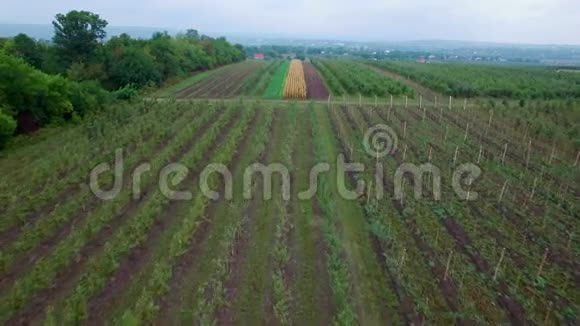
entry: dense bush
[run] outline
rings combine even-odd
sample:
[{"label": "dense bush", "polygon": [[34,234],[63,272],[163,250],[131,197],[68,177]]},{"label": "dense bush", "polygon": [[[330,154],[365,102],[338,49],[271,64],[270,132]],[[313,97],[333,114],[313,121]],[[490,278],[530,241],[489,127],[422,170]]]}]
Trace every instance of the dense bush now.
[{"label": "dense bush", "polygon": [[2,112],[2,110],[0,107],[0,149],[4,148],[4,147],[8,141],[13,135],[16,129],[17,125],[16,121],[9,115]]},{"label": "dense bush", "polygon": [[98,83],[92,82],[77,83],[57,75],[49,75],[37,70],[22,60],[0,51],[0,103],[4,108],[4,114],[10,115],[16,121],[20,115],[32,116],[39,125],[58,124],[76,117],[83,117],[87,112],[97,110],[108,103],[109,94],[101,88]]}]

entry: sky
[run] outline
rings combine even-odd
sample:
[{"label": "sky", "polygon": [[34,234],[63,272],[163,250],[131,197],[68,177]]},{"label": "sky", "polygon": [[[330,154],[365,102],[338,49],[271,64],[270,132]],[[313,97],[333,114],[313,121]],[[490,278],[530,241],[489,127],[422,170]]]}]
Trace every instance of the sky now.
[{"label": "sky", "polygon": [[215,33],[253,35],[264,35],[297,38],[314,38],[375,41],[436,40],[453,40],[543,44],[571,44],[580,45],[580,0],[357,0],[163,0],[1,0],[0,23],[48,24],[52,21],[55,14],[75,10],[88,10],[99,14],[108,21],[111,26],[133,26],[177,29],[196,28],[202,33]]}]

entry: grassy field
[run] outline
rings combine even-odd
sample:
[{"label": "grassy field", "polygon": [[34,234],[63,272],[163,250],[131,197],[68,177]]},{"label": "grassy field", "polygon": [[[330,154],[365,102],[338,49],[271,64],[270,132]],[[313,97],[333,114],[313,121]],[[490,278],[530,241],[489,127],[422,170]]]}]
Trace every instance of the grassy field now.
[{"label": "grassy field", "polygon": [[[424,99],[411,101],[353,97],[349,99],[294,102],[257,97],[202,99],[148,99],[126,106],[112,108],[79,124],[30,136],[0,155],[0,183],[0,321],[6,325],[29,324],[69,325],[88,324],[220,324],[341,325],[560,324],[576,325],[580,314],[579,158],[573,124],[577,120],[579,104],[544,101],[466,101],[454,99],[451,104]],[[190,94],[214,94],[213,88],[231,94],[259,94],[269,79],[266,95],[281,94],[289,63],[277,61],[262,63],[250,62],[224,67],[188,86]],[[343,60],[316,66],[330,89],[334,86],[324,67],[337,72]],[[271,179],[246,171],[257,162],[276,170]],[[104,190],[119,189],[106,201],[95,194],[95,184]],[[92,182],[90,175],[104,162],[111,168]],[[122,179],[112,172],[122,152]],[[411,171],[422,167],[438,173],[415,176]],[[391,149],[389,156],[376,155],[384,145]],[[255,87],[244,87],[244,80],[256,81]],[[177,192],[190,192],[179,201]],[[345,167],[342,161],[359,165]]]},{"label": "grassy field", "polygon": [[267,99],[281,99],[283,95],[283,91],[290,66],[290,61],[284,61],[276,70],[272,76],[264,92],[263,97]]}]

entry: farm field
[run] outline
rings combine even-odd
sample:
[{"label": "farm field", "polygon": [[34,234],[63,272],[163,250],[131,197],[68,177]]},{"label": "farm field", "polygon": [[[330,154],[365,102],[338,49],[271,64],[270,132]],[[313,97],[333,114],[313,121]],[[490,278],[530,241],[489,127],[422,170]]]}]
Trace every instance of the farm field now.
[{"label": "farm field", "polygon": [[[492,108],[488,102],[470,102],[465,108],[461,99],[448,104],[414,100],[408,103],[365,100],[358,104],[325,100],[318,102],[298,102],[251,99],[189,99],[147,100],[129,107],[111,109],[101,116],[5,153],[0,158],[1,177],[0,234],[0,321],[4,324],[251,324],[344,324],[577,324],[580,312],[579,169],[575,137],[561,132],[557,144],[543,133],[533,133],[533,124],[515,129],[516,117],[535,105],[549,127],[576,118],[573,108],[553,115],[542,110],[546,102]],[[254,80],[268,79],[280,93],[290,65],[287,61],[266,63],[248,62],[222,68],[191,86],[183,97],[233,95],[254,72]],[[115,178],[110,170],[96,181],[106,191],[118,184],[121,189],[108,200],[99,199],[88,185],[90,172],[102,162],[111,165],[120,159],[116,149],[122,149],[123,179]],[[257,173],[245,188],[246,168],[257,162],[286,166],[290,189],[283,192],[285,179],[276,172],[270,181]],[[434,175],[394,177],[403,163],[431,164],[440,170],[441,189],[432,186]],[[341,62],[325,62],[318,66],[324,77],[357,74],[358,64],[349,64],[339,73]],[[231,173],[232,191],[228,200],[226,183],[218,174],[203,175],[208,164],[220,164]],[[303,198],[311,183],[313,166],[328,162],[329,170],[317,176],[317,191]],[[180,163],[189,170],[167,174],[170,191],[158,185],[169,163]],[[341,173],[340,154],[346,162],[360,162],[365,171]],[[199,186],[201,180],[221,195],[214,201]],[[191,191],[188,200],[167,199],[177,191]],[[390,128],[370,140],[367,134],[379,125]],[[391,155],[382,156],[372,152],[382,145],[390,145]],[[141,171],[140,192],[134,191],[134,171]],[[305,66],[306,83],[313,79],[311,66]],[[464,175],[476,166],[482,175]],[[456,172],[469,167],[454,184]],[[346,196],[340,180],[353,192]],[[425,186],[417,193],[413,189],[423,181]],[[398,179],[403,183],[400,191],[394,191]],[[262,186],[272,181],[272,192]]]},{"label": "farm field", "polygon": [[290,68],[290,61],[283,61],[281,65],[278,66],[271,78],[264,92],[263,97],[267,99],[280,99],[283,97],[283,93],[288,72]]},{"label": "farm field", "polygon": [[297,99],[301,100],[306,99],[307,92],[306,89],[307,86],[305,81],[304,70],[301,60],[292,60],[290,66],[287,78],[285,84],[283,94],[284,99]]},{"label": "farm field", "polygon": [[368,97],[374,97],[403,96],[414,97],[415,93],[413,89],[402,82],[390,78],[377,72],[365,65],[354,61],[346,60],[327,60],[316,60],[312,62],[322,76],[332,94],[336,96],[349,95],[354,95]]},{"label": "farm field", "polygon": [[305,79],[307,87],[307,99],[321,99],[323,100],[328,98],[329,92],[324,82],[319,73],[316,69],[312,64],[308,62],[303,62],[304,69]]},{"label": "farm field", "polygon": [[[251,61],[247,61],[226,66],[197,75],[177,86],[185,84],[183,88],[175,90],[172,95],[178,98],[224,98],[237,96],[241,95],[248,90],[244,83],[249,78],[254,74],[262,69],[265,64],[263,62]],[[164,92],[161,97],[168,94]]]},{"label": "farm field", "polygon": [[580,98],[580,75],[563,73],[552,68],[542,67],[514,67],[468,64],[446,64],[434,63],[426,64],[403,61],[367,61],[368,64],[393,72],[413,80],[443,94],[459,97],[489,97],[527,99],[541,99]]}]

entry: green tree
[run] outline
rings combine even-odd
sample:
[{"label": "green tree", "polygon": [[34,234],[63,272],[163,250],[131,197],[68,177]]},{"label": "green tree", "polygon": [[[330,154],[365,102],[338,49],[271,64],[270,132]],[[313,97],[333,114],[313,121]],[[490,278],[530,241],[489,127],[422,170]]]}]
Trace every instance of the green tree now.
[{"label": "green tree", "polygon": [[39,70],[42,66],[43,62],[43,57],[42,48],[36,41],[25,34],[21,33],[14,37],[12,41],[10,52],[11,53],[23,59],[28,63]]},{"label": "green tree", "polygon": [[89,60],[95,55],[100,43],[106,36],[105,28],[108,24],[107,20],[101,19],[99,15],[85,11],[71,11],[65,15],[61,14],[57,14],[53,24],[55,32],[53,42],[58,49],[60,54],[70,63]]}]

